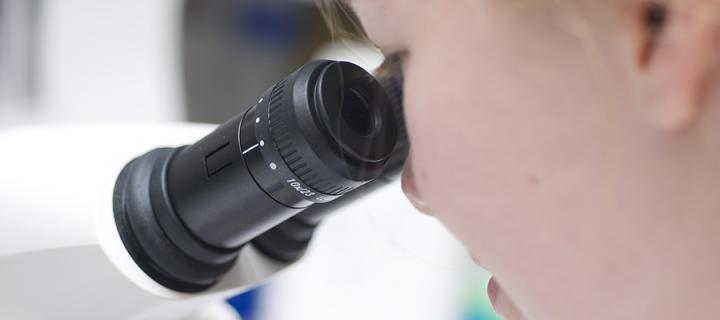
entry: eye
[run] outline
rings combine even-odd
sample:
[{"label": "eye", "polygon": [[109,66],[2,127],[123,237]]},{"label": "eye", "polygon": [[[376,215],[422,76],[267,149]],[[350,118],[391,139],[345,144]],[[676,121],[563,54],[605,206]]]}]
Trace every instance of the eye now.
[{"label": "eye", "polygon": [[377,77],[383,79],[392,79],[392,81],[400,84],[400,87],[403,82],[404,77],[403,73],[405,65],[407,53],[404,51],[398,51],[387,54],[385,59],[378,69],[375,71]]},{"label": "eye", "polygon": [[[403,70],[405,66],[407,54],[404,52],[395,52],[397,53],[388,54],[380,67],[376,70],[376,77],[389,96],[397,117],[404,119],[404,79]],[[400,130],[401,140],[407,141],[407,136],[404,127],[404,120],[401,120],[402,124],[399,129]]]}]

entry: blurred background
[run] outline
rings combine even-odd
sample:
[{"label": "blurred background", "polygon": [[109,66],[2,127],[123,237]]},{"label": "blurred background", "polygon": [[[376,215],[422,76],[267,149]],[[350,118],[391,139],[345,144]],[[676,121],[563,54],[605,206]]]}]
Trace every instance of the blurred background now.
[{"label": "blurred background", "polygon": [[[311,59],[325,58],[351,61],[371,71],[382,62],[382,56],[371,44],[343,39],[332,39],[313,0],[135,0],[113,1],[76,0],[0,0],[0,129],[24,125],[136,122],[154,123],[182,121],[220,123],[245,110],[269,87]],[[294,267],[272,279],[259,289],[230,299],[197,315],[202,319],[289,320],[314,319],[499,319],[492,311],[485,292],[489,274],[473,265],[460,244],[432,218],[416,214],[402,196],[399,185],[395,184],[388,191],[368,196],[368,200],[352,204],[333,214],[319,229],[306,257]]]}]

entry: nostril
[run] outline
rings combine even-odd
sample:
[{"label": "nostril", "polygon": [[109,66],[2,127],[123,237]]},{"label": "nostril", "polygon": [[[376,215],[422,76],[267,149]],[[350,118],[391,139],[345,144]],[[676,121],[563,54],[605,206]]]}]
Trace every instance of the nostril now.
[{"label": "nostril", "polygon": [[413,167],[409,158],[404,169],[402,175],[401,183],[403,191],[407,198],[416,209],[420,212],[428,215],[432,215],[430,207],[421,196],[417,186],[417,184],[413,170]]}]

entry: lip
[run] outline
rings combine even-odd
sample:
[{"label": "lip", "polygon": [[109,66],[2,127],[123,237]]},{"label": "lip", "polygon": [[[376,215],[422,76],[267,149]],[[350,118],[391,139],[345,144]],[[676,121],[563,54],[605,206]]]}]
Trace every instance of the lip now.
[{"label": "lip", "polygon": [[501,286],[495,278],[492,276],[487,286],[487,295],[496,312],[502,316],[505,320],[522,320],[526,319],[519,310],[517,306],[503,290]]},{"label": "lip", "polygon": [[487,294],[490,301],[493,306],[495,306],[496,305],[497,297],[499,293],[499,287],[494,277],[491,277],[488,283],[487,288]]},{"label": "lip", "polygon": [[428,215],[432,215],[430,209],[428,205],[422,198],[419,193],[417,186],[413,169],[412,160],[409,158],[406,163],[402,175],[401,183],[403,191],[406,197],[417,210]]}]

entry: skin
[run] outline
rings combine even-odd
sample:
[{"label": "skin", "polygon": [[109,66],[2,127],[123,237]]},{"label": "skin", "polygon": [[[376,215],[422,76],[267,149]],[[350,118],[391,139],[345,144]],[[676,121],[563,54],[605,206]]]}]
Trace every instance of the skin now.
[{"label": "skin", "polygon": [[373,41],[386,53],[403,52],[406,114],[413,150],[402,181],[407,195],[417,208],[438,218],[465,244],[477,262],[494,274],[489,293],[498,312],[510,319],[716,319],[720,305],[720,218],[720,54],[715,3],[683,1],[662,4],[669,14],[660,31],[654,33],[646,22],[647,2],[631,0],[512,1],[508,0],[356,0],[350,2]]}]

